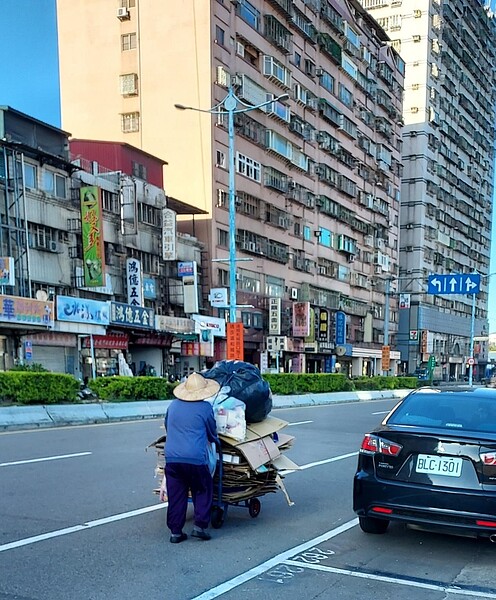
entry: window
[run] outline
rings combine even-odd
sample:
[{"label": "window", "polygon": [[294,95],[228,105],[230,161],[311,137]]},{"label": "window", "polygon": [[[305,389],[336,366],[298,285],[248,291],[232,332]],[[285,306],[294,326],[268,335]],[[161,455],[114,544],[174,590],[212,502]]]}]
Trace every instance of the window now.
[{"label": "window", "polygon": [[238,152],[236,154],[236,170],[239,174],[243,175],[252,180],[259,182],[261,181],[261,164],[258,162]]},{"label": "window", "polygon": [[25,162],[24,165],[24,185],[28,188],[34,189],[37,188],[37,170],[36,166]]},{"label": "window", "polygon": [[131,33],[127,34],[121,35],[121,50],[124,51],[135,49],[137,45],[137,38],[136,33]]},{"label": "window", "polygon": [[216,166],[223,169],[227,168],[226,161],[226,157],[225,153],[217,149],[216,154]]},{"label": "window", "polygon": [[342,84],[339,84],[339,98],[342,103],[349,107],[353,107],[353,93],[347,88]]},{"label": "window", "polygon": [[284,279],[271,276],[267,275],[265,282],[265,295],[271,297],[283,297],[284,293]]},{"label": "window", "polygon": [[334,92],[335,79],[326,71],[323,71],[323,72],[320,78],[320,85],[325,89],[331,93],[335,93]]},{"label": "window", "polygon": [[302,56],[297,52],[295,52],[294,55],[294,61],[293,59],[294,64],[297,68],[301,68],[301,64]]},{"label": "window", "polygon": [[258,31],[260,27],[260,12],[247,0],[240,0],[238,6],[237,11],[240,17],[253,28]]},{"label": "window", "polygon": [[147,170],[146,166],[140,163],[133,161],[132,162],[132,175],[146,181],[147,179]]},{"label": "window", "polygon": [[229,284],[229,273],[227,270],[223,269],[218,269],[217,273],[217,277],[218,285],[222,287],[224,286],[228,286]]},{"label": "window", "polygon": [[304,226],[303,229],[303,236],[304,240],[309,241],[311,240],[311,228],[308,226]]},{"label": "window", "polygon": [[154,226],[161,226],[162,222],[161,217],[161,210],[154,206],[149,205],[142,202],[138,202],[138,222]]},{"label": "window", "polygon": [[330,248],[332,247],[333,241],[332,232],[326,228],[320,227],[318,231],[319,235],[318,236],[318,242],[319,244],[324,246]]},{"label": "window", "polygon": [[135,132],[139,131],[139,116],[140,118],[139,112],[134,112],[130,113],[125,113],[121,115],[121,128],[122,132],[126,133],[131,132]]},{"label": "window", "polygon": [[130,74],[124,74],[119,77],[120,83],[120,91],[121,95],[126,96],[136,95],[138,93],[137,78],[137,74],[132,73]]},{"label": "window", "polygon": [[357,79],[358,69],[354,62],[350,60],[347,56],[343,54],[342,57],[342,67],[345,72],[352,77],[352,78]]},{"label": "window", "polygon": [[46,192],[59,198],[66,198],[66,177],[55,173],[50,171],[45,171],[43,177],[43,188]]},{"label": "window", "polygon": [[310,77],[314,77],[315,75],[315,70],[316,66],[314,62],[313,61],[309,59],[305,59],[304,64],[304,70],[306,74]]},{"label": "window", "polygon": [[278,61],[271,56],[265,55],[263,63],[263,74],[268,77],[276,79],[279,82],[286,87],[290,87],[291,75],[290,71],[283,65]]},{"label": "window", "polygon": [[215,27],[215,41],[218,45],[222,46],[226,45],[224,44],[225,38],[225,32],[222,28],[217,25]]},{"label": "window", "polygon": [[118,214],[120,211],[120,205],[119,198],[118,194],[111,192],[107,190],[101,189],[102,202],[102,206],[103,210],[114,213]]},{"label": "window", "polygon": [[218,246],[225,248],[229,248],[229,232],[225,230],[219,229],[218,230]]}]

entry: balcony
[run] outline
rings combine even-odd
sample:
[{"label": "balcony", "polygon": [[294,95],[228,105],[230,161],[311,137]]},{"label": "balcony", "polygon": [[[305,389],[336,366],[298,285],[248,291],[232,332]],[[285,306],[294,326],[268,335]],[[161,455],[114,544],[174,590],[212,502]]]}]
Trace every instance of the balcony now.
[{"label": "balcony", "polygon": [[281,14],[288,20],[292,19],[293,13],[293,0],[267,0],[267,3],[272,6],[275,10]]}]

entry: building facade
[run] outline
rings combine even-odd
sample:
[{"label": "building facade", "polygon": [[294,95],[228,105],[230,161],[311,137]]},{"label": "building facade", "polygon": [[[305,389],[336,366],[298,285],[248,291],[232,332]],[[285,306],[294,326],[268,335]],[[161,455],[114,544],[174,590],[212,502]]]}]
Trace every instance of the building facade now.
[{"label": "building facade", "polygon": [[[183,375],[203,367],[208,356],[213,361],[214,345],[202,356],[190,356],[184,343],[199,340],[195,321],[185,314],[184,286],[179,275],[178,264],[194,265],[200,277],[204,252],[203,245],[192,235],[176,234],[175,224],[178,213],[192,219],[200,210],[166,196],[163,187],[163,161],[127,144],[77,140],[70,147],[68,133],[7,107],[0,107],[0,265],[0,369],[7,369],[18,363],[39,363],[50,370],[71,373],[81,378],[119,373],[119,353],[134,372]],[[202,308],[199,285],[194,284],[197,302],[193,306],[196,313]],[[101,167],[100,160],[106,162],[110,168]]]},{"label": "building facade", "polygon": [[491,13],[477,0],[379,2],[375,0],[362,0],[363,4],[386,31],[406,63],[403,146],[404,169],[401,192],[400,276],[395,289],[410,294],[408,308],[400,311],[398,342],[406,370],[411,372],[435,355],[440,375],[445,379],[459,379],[465,375],[470,351],[472,312],[472,296],[461,293],[434,295],[425,293],[428,274],[455,274],[476,272],[481,274],[481,292],[476,296],[474,337],[475,377],[483,377],[487,359],[487,342],[481,340],[489,334],[487,317],[494,164],[496,77],[495,63],[496,49],[495,23]]},{"label": "building facade", "polygon": [[[399,204],[401,173],[401,142],[404,63],[379,25],[357,3],[308,0],[253,0],[167,3],[132,0],[117,3],[94,0],[58,0],[58,16],[63,126],[82,137],[122,140],[153,154],[168,157],[167,180],[171,196],[186,197],[209,214],[196,224],[198,237],[205,243],[209,253],[208,280],[212,288],[229,286],[228,268],[216,260],[229,256],[228,172],[228,137],[225,118],[173,109],[176,103],[207,109],[221,102],[232,84],[240,101],[253,106],[286,92],[290,99],[236,117],[236,255],[248,261],[237,263],[238,303],[254,307],[238,310],[237,318],[244,323],[244,357],[264,368],[317,372],[340,369],[354,375],[377,373],[390,367],[381,364],[385,328],[394,351],[398,325],[397,296],[388,293],[388,280],[399,275]],[[82,24],[93,31],[93,42],[88,46],[73,31]],[[392,352],[391,372],[395,372],[399,353]],[[81,95],[80,88],[88,86],[99,93]],[[306,326],[297,328],[295,321],[300,311]],[[226,310],[216,309],[216,317],[224,318]],[[189,223],[178,224],[186,232]]]}]

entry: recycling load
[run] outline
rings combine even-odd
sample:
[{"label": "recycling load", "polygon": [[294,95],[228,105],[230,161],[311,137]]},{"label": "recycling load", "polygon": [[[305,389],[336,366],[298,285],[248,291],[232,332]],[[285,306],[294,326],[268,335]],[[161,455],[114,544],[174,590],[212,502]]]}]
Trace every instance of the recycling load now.
[{"label": "recycling load", "polygon": [[[217,449],[217,461],[222,460],[222,465],[217,465],[214,477],[214,504],[235,505],[282,489],[289,506],[293,504],[283,483],[284,473],[297,470],[298,466],[286,456],[285,452],[291,448],[294,441],[294,437],[282,431],[289,423],[269,415],[272,408],[272,396],[270,388],[256,367],[242,361],[219,361],[213,368],[203,373],[204,377],[216,380],[222,386],[216,395],[207,399],[212,404],[221,447]],[[160,494],[161,500],[166,500],[166,489],[164,475],[164,447],[166,435],[149,445],[157,450],[157,464],[155,473],[159,486],[153,492]],[[223,478],[219,482],[220,472]]]}]

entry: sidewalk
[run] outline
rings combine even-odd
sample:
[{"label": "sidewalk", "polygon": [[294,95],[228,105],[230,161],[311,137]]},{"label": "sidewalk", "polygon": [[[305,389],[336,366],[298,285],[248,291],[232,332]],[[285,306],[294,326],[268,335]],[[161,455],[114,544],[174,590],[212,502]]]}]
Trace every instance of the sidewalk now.
[{"label": "sidewalk", "polygon": [[[160,418],[164,416],[171,400],[158,400],[154,401],[119,402],[57,405],[39,405],[0,407],[0,431],[22,429],[42,428],[69,425],[104,423],[119,421]],[[387,390],[381,391],[340,392],[283,396],[273,396],[273,409],[321,405],[344,402],[357,402],[382,399],[399,399],[405,396],[410,390]]]}]

